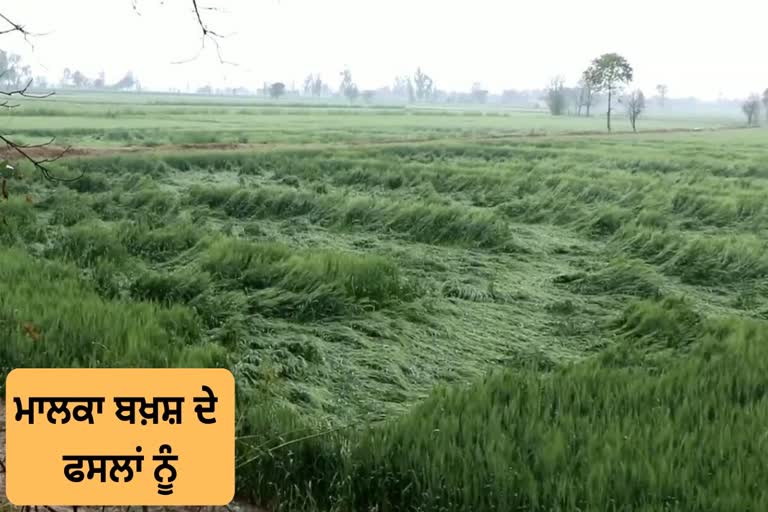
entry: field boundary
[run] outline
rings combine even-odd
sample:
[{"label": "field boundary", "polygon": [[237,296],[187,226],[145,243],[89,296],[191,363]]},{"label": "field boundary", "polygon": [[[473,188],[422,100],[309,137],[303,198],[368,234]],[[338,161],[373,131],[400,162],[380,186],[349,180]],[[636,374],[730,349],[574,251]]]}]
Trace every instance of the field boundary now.
[{"label": "field boundary", "polygon": [[[635,133],[627,130],[622,131],[606,132],[593,130],[556,133],[515,133],[478,137],[453,137],[414,139],[403,139],[371,141],[367,140],[324,143],[233,143],[169,144],[153,146],[122,146],[110,147],[84,146],[70,147],[62,158],[106,156],[128,154],[161,154],[181,151],[210,152],[224,151],[251,152],[258,152],[276,150],[303,150],[342,149],[361,147],[382,147],[404,145],[448,144],[466,141],[477,143],[499,142],[509,140],[587,138],[599,138],[629,136],[638,136],[658,134],[722,132],[752,129],[741,127],[704,128],[679,128],[646,130]],[[24,149],[26,153],[35,158],[50,158],[59,156],[67,147],[54,145]],[[0,158],[16,161],[23,158],[11,148],[3,146],[0,150]]]}]

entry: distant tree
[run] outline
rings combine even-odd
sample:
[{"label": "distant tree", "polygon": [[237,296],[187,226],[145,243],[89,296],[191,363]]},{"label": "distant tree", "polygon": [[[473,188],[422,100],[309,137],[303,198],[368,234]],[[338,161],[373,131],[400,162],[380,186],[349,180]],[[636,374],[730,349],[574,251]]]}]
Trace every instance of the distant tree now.
[{"label": "distant tree", "polygon": [[[119,81],[112,85],[112,88],[118,90],[128,90],[138,88],[138,82],[131,71],[128,71]],[[74,74],[73,79],[74,81]]]},{"label": "distant tree", "polygon": [[557,116],[563,115],[565,113],[567,106],[567,99],[564,84],[565,79],[561,76],[557,76],[551,80],[549,85],[546,90],[545,101],[552,115]]},{"label": "distant tree", "polygon": [[323,94],[324,90],[324,84],[320,77],[320,75],[317,75],[314,80],[312,84],[312,92],[313,96],[320,96]]},{"label": "distant tree", "polygon": [[270,85],[268,89],[269,96],[274,99],[278,99],[285,94],[286,86],[283,82],[275,82]]},{"label": "distant tree", "polygon": [[423,72],[420,67],[418,67],[414,76],[415,90],[416,98],[420,101],[425,101],[429,99],[433,92],[433,79]]},{"label": "distant tree", "polygon": [[347,88],[352,86],[354,84],[351,71],[348,69],[344,69],[340,74],[342,80],[339,87],[339,91],[343,94]]},{"label": "distant tree", "polygon": [[48,78],[44,76],[40,75],[39,75],[34,78],[34,83],[37,88],[46,89],[50,86],[49,85]]},{"label": "distant tree", "polygon": [[213,95],[213,90],[210,84],[199,88],[196,91],[197,94],[209,95]]},{"label": "distant tree", "polygon": [[578,110],[580,101],[581,92],[581,88],[577,86],[575,87],[563,87],[563,93],[565,100],[565,108],[564,113],[571,115],[572,114],[577,115],[579,114]]},{"label": "distant tree", "polygon": [[586,108],[586,117],[590,116],[591,107],[595,104],[597,84],[596,85],[593,81],[595,77],[594,70],[591,66],[582,74],[582,78],[579,82],[580,92],[579,97],[578,114],[581,115],[582,108]]},{"label": "distant tree", "polygon": [[77,69],[72,76],[72,80],[73,84],[76,88],[85,88],[89,86],[90,81],[86,75]]},{"label": "distant tree", "polygon": [[596,90],[608,92],[607,123],[608,131],[611,131],[612,98],[621,86],[632,81],[633,77],[633,70],[631,66],[625,58],[615,53],[607,53],[593,60],[592,66],[588,70],[589,76],[588,81],[596,86]]},{"label": "distant tree", "polygon": [[742,106],[742,110],[747,117],[748,125],[751,126],[759,124],[760,98],[757,94],[751,94],[748,99],[743,102]]},{"label": "distant tree", "polygon": [[60,85],[63,87],[67,87],[67,86],[71,85],[72,76],[72,72],[69,68],[65,68],[63,71]]},{"label": "distant tree", "polygon": [[358,86],[353,81],[351,70],[346,69],[340,73],[342,80],[339,88],[339,92],[345,96],[350,102],[354,102],[359,94]]},{"label": "distant tree", "polygon": [[352,85],[348,87],[344,90],[344,96],[353,104],[358,97],[360,93],[358,88],[356,84],[352,84]]},{"label": "distant tree", "polygon": [[485,103],[487,99],[488,94],[488,90],[484,89],[479,82],[475,82],[472,87],[471,95],[474,100],[479,103]]},{"label": "distant tree", "polygon": [[106,85],[106,79],[105,74],[102,70],[99,74],[98,78],[94,80],[93,85],[93,87],[99,89],[103,89]]},{"label": "distant tree", "polygon": [[404,76],[396,76],[394,80],[394,84],[392,87],[392,93],[394,96],[405,97],[407,96],[407,86],[406,84],[409,78]]},{"label": "distant tree", "polygon": [[645,98],[643,92],[639,89],[633,91],[624,97],[623,102],[632,126],[633,131],[636,132],[636,120],[645,109]]},{"label": "distant tree", "polygon": [[766,120],[768,120],[768,87],[763,93],[763,95],[762,100],[766,116]]},{"label": "distant tree", "polygon": [[662,107],[664,107],[668,91],[668,86],[665,84],[659,84],[656,86],[656,90],[659,98],[659,102]]},{"label": "distant tree", "polygon": [[0,87],[12,89],[19,89],[27,85],[31,78],[31,67],[22,65],[22,60],[20,55],[10,53],[0,50]]},{"label": "distant tree", "polygon": [[410,103],[414,102],[416,98],[416,92],[411,77],[403,75],[395,77],[394,84],[392,88],[392,95],[399,98],[407,98]]},{"label": "distant tree", "polygon": [[376,91],[372,90],[363,90],[361,94],[364,102],[368,104],[372,101],[376,93]]},{"label": "distant tree", "polygon": [[10,61],[9,56],[10,55],[3,50],[0,50],[0,72],[3,75],[0,75],[0,80],[4,86],[8,86],[8,82],[11,76],[13,65]]},{"label": "distant tree", "polygon": [[[27,66],[17,66],[20,57],[15,62],[8,55],[5,69],[0,70],[0,95],[4,98],[20,98],[40,99],[52,96],[54,92],[35,94],[29,89],[32,85],[31,68]],[[79,180],[83,175],[73,178],[58,178],[52,175],[46,164],[62,157],[67,153],[68,149],[63,150],[56,156],[35,157],[31,152],[25,151],[32,147],[38,148],[50,145],[54,141],[34,145],[30,145],[14,141],[14,137],[0,133],[0,142],[11,152],[31,165],[42,174],[43,178],[51,182],[73,182]],[[3,11],[0,15],[0,36],[19,36],[33,46],[30,39],[36,35],[27,29],[26,24],[10,19]],[[202,33],[203,43],[207,39],[213,39],[218,49],[216,38],[220,37],[217,33],[209,28],[205,21],[197,2],[192,0],[191,5]],[[2,196],[3,200],[8,198],[6,187],[6,177],[2,176]],[[62,81],[67,86],[71,78],[71,71],[67,70]],[[0,100],[0,106],[8,108],[15,108],[16,104],[10,105],[6,99]],[[132,80],[132,84],[137,90],[140,86],[138,80]],[[6,173],[6,161],[1,166],[2,174]],[[133,0],[133,9],[138,12],[135,0]],[[14,85],[8,85],[15,79]]]},{"label": "distant tree", "polygon": [[303,92],[305,96],[308,96],[312,94],[314,82],[314,76],[310,73],[305,79],[303,85]]}]

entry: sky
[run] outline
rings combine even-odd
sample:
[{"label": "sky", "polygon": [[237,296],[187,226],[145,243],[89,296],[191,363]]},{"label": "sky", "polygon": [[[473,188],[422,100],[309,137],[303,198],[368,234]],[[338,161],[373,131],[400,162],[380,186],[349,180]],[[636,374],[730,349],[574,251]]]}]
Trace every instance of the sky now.
[{"label": "sky", "polygon": [[78,69],[95,78],[103,70],[109,82],[118,80],[128,69],[134,71],[144,88],[194,90],[199,86],[259,88],[265,82],[282,81],[300,88],[306,74],[316,73],[337,88],[341,70],[348,66],[361,90],[392,84],[396,75],[412,74],[419,65],[431,76],[439,89],[468,91],[476,81],[495,94],[505,89],[542,89],[554,75],[561,75],[572,85],[594,57],[606,52],[616,52],[626,57],[636,71],[633,86],[652,94],[657,83],[667,83],[670,97],[739,98],[768,88],[765,33],[768,7],[766,0],[646,0],[635,2],[606,0],[198,0],[199,6],[217,8],[201,12],[210,28],[226,36],[220,42],[221,57],[233,64],[221,63],[210,40],[201,52],[200,29],[188,0],[0,0],[0,12],[40,36],[32,37],[33,48],[17,35],[0,35],[0,49],[21,53],[37,73],[58,80],[64,68]]}]

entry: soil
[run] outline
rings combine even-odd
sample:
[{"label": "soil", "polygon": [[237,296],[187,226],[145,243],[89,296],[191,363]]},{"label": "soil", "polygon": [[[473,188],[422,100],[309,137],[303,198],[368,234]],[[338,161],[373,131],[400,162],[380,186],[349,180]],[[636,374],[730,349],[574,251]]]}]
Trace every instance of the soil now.
[{"label": "soil", "polygon": [[[225,143],[181,144],[167,144],[155,146],[85,147],[73,147],[49,146],[31,147],[23,150],[26,154],[35,159],[57,158],[61,156],[65,158],[77,156],[97,156],[132,153],[159,153],[172,152],[180,150],[209,151],[246,150],[265,150],[299,148],[313,149],[317,148],[345,146],[351,147],[360,146],[383,146],[402,143],[415,144],[449,142],[457,139],[450,138],[440,139],[441,138],[419,140],[381,140],[373,141],[365,140],[336,143],[251,143],[247,144]],[[533,135],[528,133],[508,134],[480,138],[475,141],[497,141],[507,139],[514,139],[536,137],[547,135],[555,138],[562,137],[577,137],[606,136],[604,131],[575,131],[571,132]],[[680,133],[710,131],[723,131],[741,129],[728,127],[716,129],[686,128],[643,130],[642,134]],[[0,159],[17,160],[21,158],[18,152],[4,144],[0,144]],[[616,135],[625,133],[617,130]]]}]

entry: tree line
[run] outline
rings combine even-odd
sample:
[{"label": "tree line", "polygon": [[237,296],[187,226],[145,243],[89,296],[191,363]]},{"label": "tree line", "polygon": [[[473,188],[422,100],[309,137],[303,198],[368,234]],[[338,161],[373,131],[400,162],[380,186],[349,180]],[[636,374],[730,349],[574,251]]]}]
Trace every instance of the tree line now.
[{"label": "tree line", "polygon": [[[633,130],[637,130],[637,122],[647,108],[646,94],[640,89],[626,89],[634,78],[634,71],[627,59],[617,53],[606,53],[594,59],[582,73],[576,87],[567,87],[562,76],[554,77],[544,90],[542,99],[553,116],[570,115],[591,116],[596,104],[606,101],[606,128],[611,131],[617,103],[624,110]],[[318,74],[307,74],[301,90],[289,89],[283,81],[267,84],[258,92],[277,100],[290,92],[312,97],[328,97],[338,94],[353,104],[360,99],[368,104],[376,97],[395,98],[413,103],[447,102],[484,104],[487,100],[490,92],[476,81],[469,92],[449,92],[438,89],[432,77],[419,66],[412,75],[401,75],[394,78],[393,86],[374,89],[360,89],[354,79],[351,70],[347,68],[340,73],[338,86],[336,90]],[[115,83],[108,83],[103,72],[92,78],[79,70],[65,69],[58,84],[52,84],[44,77],[33,77],[31,67],[23,63],[21,56],[0,49],[0,88],[21,88],[34,81],[36,88],[45,88],[57,85],[62,88],[128,91],[142,89],[138,79],[130,70]],[[762,111],[768,116],[768,88],[761,94],[752,94],[740,104],[749,126],[759,126]],[[655,89],[660,107],[665,105],[669,86],[660,83]],[[196,90],[202,94],[215,93],[209,85]],[[515,96],[516,91],[504,91],[502,100]],[[229,90],[234,94],[248,93],[243,87]]]},{"label": "tree line", "polygon": [[[566,88],[564,77],[559,76],[552,79],[546,90],[545,101],[552,115],[559,116],[567,113],[569,104],[575,104],[575,114],[590,116],[590,110],[595,104],[599,94],[607,96],[606,126],[610,132],[614,101],[624,107],[633,131],[637,131],[636,125],[639,117],[646,110],[646,97],[641,89],[624,90],[634,80],[634,71],[627,59],[617,53],[606,53],[594,59],[581,76],[577,87],[573,89]],[[766,113],[766,120],[768,120],[768,88],[761,95],[752,94],[740,105],[750,127],[759,125],[761,103]],[[668,92],[668,85],[658,83],[656,90],[660,105],[664,106]]]},{"label": "tree line", "polygon": [[[607,109],[606,116],[608,132],[612,129],[611,123],[613,111],[614,101],[624,105],[630,120],[632,128],[636,131],[636,123],[641,113],[645,110],[646,104],[644,93],[640,89],[624,94],[624,87],[633,81],[634,71],[627,59],[616,53],[606,53],[594,59],[588,68],[583,71],[577,88],[576,101],[576,115],[581,115],[583,111],[586,116],[590,115],[591,108],[595,105],[598,94],[604,94],[607,98]],[[547,89],[545,100],[551,114],[557,116],[565,114],[569,100],[569,96],[564,85],[564,77],[558,76],[552,80]],[[666,86],[658,86],[664,89],[666,95]]]},{"label": "tree line", "polygon": [[115,83],[108,83],[103,72],[99,73],[97,77],[91,78],[81,71],[65,68],[58,83],[53,83],[43,76],[33,77],[31,67],[23,62],[20,55],[0,50],[0,86],[3,90],[14,89],[20,89],[33,82],[36,89],[46,89],[51,87],[102,90],[116,90],[120,91],[141,90],[140,82],[133,72],[129,71]]},{"label": "tree line", "polygon": [[[428,102],[434,100],[439,92],[436,88],[433,79],[419,67],[413,75],[404,75],[395,77],[393,87],[361,90],[353,78],[352,71],[348,67],[340,73],[340,82],[336,92],[352,103],[359,99],[369,102],[377,95],[386,95],[406,99],[410,102]],[[323,81],[320,74],[310,74],[304,79],[302,91],[292,90],[296,93],[301,93],[305,96],[326,97],[334,95],[335,91],[328,82]],[[286,95],[290,91],[284,82],[272,82],[263,86],[258,92],[276,99]]]}]

